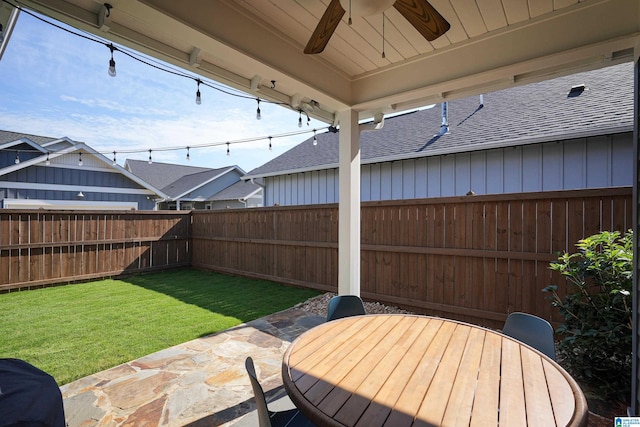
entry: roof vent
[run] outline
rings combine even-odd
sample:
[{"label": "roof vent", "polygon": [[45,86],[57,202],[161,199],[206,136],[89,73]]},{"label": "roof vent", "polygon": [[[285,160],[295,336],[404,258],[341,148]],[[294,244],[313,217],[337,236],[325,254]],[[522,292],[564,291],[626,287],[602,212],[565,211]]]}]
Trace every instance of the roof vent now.
[{"label": "roof vent", "polygon": [[586,86],[583,84],[580,85],[572,86],[567,96],[568,98],[580,96],[586,89]]}]

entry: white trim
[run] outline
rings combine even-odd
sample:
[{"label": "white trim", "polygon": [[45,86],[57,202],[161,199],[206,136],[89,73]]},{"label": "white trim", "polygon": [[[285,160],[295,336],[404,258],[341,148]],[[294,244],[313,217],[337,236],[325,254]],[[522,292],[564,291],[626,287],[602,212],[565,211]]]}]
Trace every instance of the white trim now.
[{"label": "white trim", "polygon": [[138,202],[111,202],[89,201],[59,200],[16,199],[2,199],[2,207],[5,209],[49,209],[72,210],[138,210]]},{"label": "white trim", "polygon": [[[194,200],[196,199],[191,199],[184,197],[188,194],[191,193],[204,186],[225,175],[237,169],[241,172],[243,170],[236,166],[233,166],[220,173],[206,181],[202,182],[195,186],[172,198],[174,200],[181,199],[190,200]],[[198,201],[205,201],[203,199]]]},{"label": "white trim", "polygon": [[[166,194],[155,188],[135,175],[118,165],[119,164],[113,165],[112,161],[92,148],[82,143],[58,151],[49,153],[49,158],[51,160],[57,157],[81,151],[93,156],[105,164],[118,171],[129,179],[143,187],[148,189],[152,193],[159,196],[164,199],[169,198]],[[0,176],[2,176],[27,167],[40,164],[44,165],[46,161],[46,156],[43,152],[42,156],[25,161],[0,169]],[[144,194],[151,194],[149,193],[141,193]]]},{"label": "white trim", "polygon": [[60,163],[54,163],[52,162],[48,165],[38,165],[43,167],[52,168],[56,168],[74,170],[82,170],[100,172],[110,173],[117,174],[121,174],[120,171],[116,170],[112,168],[104,168],[87,165],[79,166],[77,164],[73,165],[64,164]]},{"label": "white trim", "polygon": [[[6,142],[0,145],[0,150],[9,150],[13,147],[17,145],[25,144],[30,145],[33,149],[42,153],[46,153],[46,151],[39,145],[33,141],[25,137],[15,140]],[[19,150],[15,149],[15,151],[25,151],[23,150]]]},{"label": "white trim", "polygon": [[106,187],[90,186],[68,185],[54,184],[36,183],[18,182],[0,181],[0,188],[24,189],[31,190],[67,191],[70,191],[79,192],[77,191],[100,193],[131,194],[153,195],[157,194],[150,190],[142,188],[138,189],[134,188]]}]

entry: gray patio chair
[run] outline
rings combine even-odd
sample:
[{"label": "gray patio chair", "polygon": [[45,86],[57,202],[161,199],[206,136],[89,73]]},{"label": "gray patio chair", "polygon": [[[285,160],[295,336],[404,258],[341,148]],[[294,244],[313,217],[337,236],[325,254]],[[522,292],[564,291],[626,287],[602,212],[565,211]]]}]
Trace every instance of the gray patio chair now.
[{"label": "gray patio chair", "polygon": [[338,295],[331,298],[328,305],[327,321],[333,320],[346,317],[366,314],[366,313],[362,299],[358,296],[354,295]]},{"label": "gray patio chair", "polygon": [[540,351],[555,361],[556,357],[554,339],[554,332],[553,328],[549,322],[541,318],[531,314],[519,312],[513,312],[508,316],[503,328],[502,333],[523,342]]},{"label": "gray patio chair", "polygon": [[[314,425],[297,409],[293,409],[278,411],[269,411],[263,389],[258,380],[253,361],[251,357],[246,357],[245,366],[248,373],[253,390],[257,408],[258,419],[260,427],[313,427]],[[292,402],[290,406],[294,406]]]}]

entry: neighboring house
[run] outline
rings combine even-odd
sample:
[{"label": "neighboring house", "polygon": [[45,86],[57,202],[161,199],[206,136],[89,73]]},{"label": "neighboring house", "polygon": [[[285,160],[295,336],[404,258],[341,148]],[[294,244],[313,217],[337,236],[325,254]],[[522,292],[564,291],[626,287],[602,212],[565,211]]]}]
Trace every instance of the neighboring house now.
[{"label": "neighboring house", "polygon": [[68,138],[53,138],[6,131],[0,131],[0,207],[16,209],[42,209],[104,210],[155,209],[155,199],[162,199],[166,197],[163,193],[113,162],[84,143],[76,142]]},{"label": "neighboring house", "polygon": [[129,171],[145,181],[158,188],[167,196],[165,200],[159,201],[159,209],[181,210],[239,208],[262,206],[262,187],[251,182],[244,182],[240,180],[246,173],[237,166],[232,166],[214,169],[156,162],[150,163],[143,161],[127,159],[124,166]]},{"label": "neighboring house", "polygon": [[[482,96],[451,101],[443,105],[387,118],[380,130],[361,132],[361,197],[363,201],[419,198],[464,195],[470,191],[480,194],[513,193],[620,186],[631,186],[633,182],[633,97],[634,83],[632,62],[486,94]],[[317,134],[317,146],[310,138],[282,155],[248,173],[243,179],[264,179],[264,206],[333,203],[338,201],[338,132]]]}]

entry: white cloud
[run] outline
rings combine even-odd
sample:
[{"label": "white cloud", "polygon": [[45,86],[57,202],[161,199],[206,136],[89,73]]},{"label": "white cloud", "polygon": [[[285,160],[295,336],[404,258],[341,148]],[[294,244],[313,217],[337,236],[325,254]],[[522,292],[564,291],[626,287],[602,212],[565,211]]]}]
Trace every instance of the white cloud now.
[{"label": "white cloud", "polygon": [[[262,121],[255,118],[256,103],[254,98],[238,98],[202,85],[202,105],[195,105],[196,84],[193,80],[163,72],[127,57],[121,52],[115,52],[117,75],[114,79],[106,75],[110,51],[105,46],[74,36],[24,15],[20,19],[0,65],[0,74],[13,77],[0,80],[0,93],[4,94],[0,108],[0,129],[58,138],[63,136],[86,143],[111,158],[113,152],[135,149],[141,153],[117,154],[118,162],[123,163],[126,157],[146,160],[151,148],[154,160],[186,164],[186,149],[160,151],[172,147],[191,147],[191,165],[217,167],[236,164],[248,171],[261,165],[306,139],[313,134],[273,139],[273,151],[268,150],[268,136],[326,127],[323,123],[312,121],[311,126],[298,129],[298,113],[265,102],[261,103]],[[230,145],[231,156],[226,156],[226,141],[235,141],[264,137],[261,141]],[[218,147],[200,148],[196,146],[217,143]]]}]

